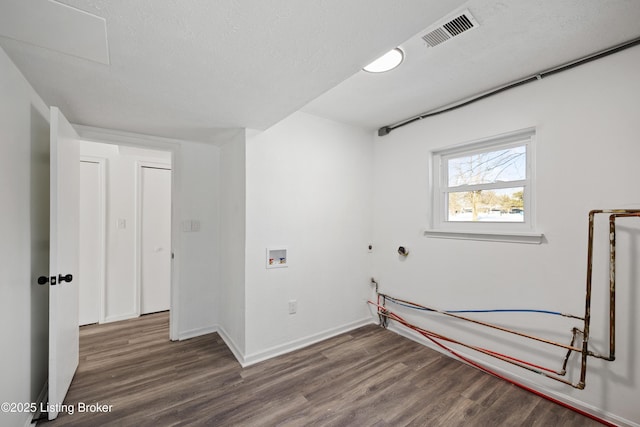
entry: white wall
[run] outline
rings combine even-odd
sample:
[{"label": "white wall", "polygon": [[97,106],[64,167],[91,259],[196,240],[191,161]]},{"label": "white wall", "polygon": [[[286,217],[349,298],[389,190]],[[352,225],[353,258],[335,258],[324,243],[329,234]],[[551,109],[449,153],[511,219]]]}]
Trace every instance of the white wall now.
[{"label": "white wall", "polygon": [[[39,286],[36,282],[38,275],[48,275],[49,199],[49,110],[4,52],[0,49],[0,196],[2,200],[0,207],[0,324],[2,328],[2,349],[0,353],[0,402],[35,402],[47,379],[48,345],[48,286]],[[0,426],[20,426],[25,424],[30,414],[0,412]]]},{"label": "white wall", "polygon": [[200,231],[181,232],[179,268],[180,294],[179,293],[180,337],[185,338],[214,331],[218,322],[220,274],[220,242],[221,238],[220,219],[220,149],[216,146],[201,143],[181,142],[180,158],[176,160],[174,173],[179,167],[181,200],[172,200],[180,205],[180,219],[185,220],[196,220],[200,222]]},{"label": "white wall", "polygon": [[[136,237],[138,232],[136,216],[137,202],[136,198],[137,166],[138,162],[152,162],[171,167],[171,153],[162,151],[143,149],[82,141],[80,145],[81,156],[88,156],[105,159],[106,177],[106,249],[105,322],[121,320],[137,316],[139,308],[137,300],[136,275]],[[118,228],[118,220],[125,220],[125,228]]]},{"label": "white wall", "polygon": [[[303,113],[296,113],[268,130],[249,137],[247,141],[246,312],[246,362],[251,363],[355,327],[371,321],[365,301],[370,292],[368,245],[371,239],[372,167],[373,150],[371,134],[363,130]],[[282,246],[288,248],[288,268],[266,269],[266,248]],[[288,311],[288,300],[297,300],[297,313],[292,315]]]},{"label": "white wall", "polygon": [[216,306],[219,312],[219,330],[221,335],[239,361],[243,360],[245,349],[245,230],[246,207],[245,196],[246,181],[245,174],[245,130],[220,147],[220,238],[219,242],[220,258],[220,275],[219,296]]},{"label": "white wall", "polygon": [[[375,141],[374,276],[380,281],[381,291],[442,309],[479,308],[536,308],[583,315],[586,269],[587,214],[590,209],[615,208],[640,208],[637,170],[640,157],[640,128],[638,96],[640,92],[640,46],[492,97],[463,108],[409,125]],[[428,192],[430,150],[524,128],[532,126],[537,128],[537,225],[547,240],[540,245],[437,239],[424,237],[421,232],[427,227],[430,207]],[[526,380],[540,389],[623,424],[640,425],[640,407],[637,400],[640,395],[640,339],[637,310],[640,305],[638,249],[640,242],[640,219],[622,220],[619,235],[618,271],[617,358],[613,363],[590,358],[585,390],[581,391],[461,349],[463,353],[473,355]],[[487,330],[482,330],[421,313],[410,318],[438,332],[559,368],[563,352]],[[598,230],[591,348],[603,353],[607,351],[607,230],[601,220]],[[581,323],[536,315],[501,315],[482,317],[569,343],[571,326]],[[399,259],[395,248],[405,245],[411,252],[407,259]],[[568,378],[577,381],[575,358]]]}]

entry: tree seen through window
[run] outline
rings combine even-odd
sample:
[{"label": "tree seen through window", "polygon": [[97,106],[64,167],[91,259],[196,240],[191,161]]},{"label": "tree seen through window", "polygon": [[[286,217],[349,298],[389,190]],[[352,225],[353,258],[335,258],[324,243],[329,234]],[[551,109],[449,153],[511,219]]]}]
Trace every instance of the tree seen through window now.
[{"label": "tree seen through window", "polygon": [[524,182],[527,178],[526,163],[526,145],[520,145],[501,149],[467,154],[457,157],[451,156],[446,159],[446,172],[448,184],[448,221],[485,221],[524,222]]}]

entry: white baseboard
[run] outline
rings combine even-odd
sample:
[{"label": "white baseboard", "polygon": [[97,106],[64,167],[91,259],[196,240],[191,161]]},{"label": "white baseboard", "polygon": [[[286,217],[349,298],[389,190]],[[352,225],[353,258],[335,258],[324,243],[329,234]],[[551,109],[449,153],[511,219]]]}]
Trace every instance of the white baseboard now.
[{"label": "white baseboard", "polygon": [[285,354],[308,346],[327,339],[376,322],[370,317],[359,320],[306,337],[298,339],[261,351],[245,356],[243,361],[239,361],[243,367],[249,366],[271,358]]},{"label": "white baseboard", "polygon": [[235,342],[226,331],[223,327],[219,326],[217,327],[219,336],[221,337],[236,359],[242,367],[246,366],[245,364],[243,352]]},{"label": "white baseboard", "polygon": [[179,332],[178,335],[178,340],[184,340],[204,335],[212,333],[218,332],[218,327],[214,325],[215,326],[210,326],[201,328],[197,328],[185,331]]},{"label": "white baseboard", "polygon": [[118,321],[127,320],[139,317],[139,313],[127,313],[129,314],[125,314],[113,316],[109,316],[105,317],[104,322],[105,323],[117,322]]},{"label": "white baseboard", "polygon": [[295,340],[246,356],[243,352],[222,326],[217,326],[217,332],[226,344],[238,362],[243,368],[305,347],[335,336],[369,324],[375,323],[372,318],[368,317],[336,328],[330,329],[313,335]]},{"label": "white baseboard", "polygon": [[[558,400],[568,405],[613,423],[622,427],[640,427],[640,424],[624,418],[591,405],[564,394],[551,390],[518,375],[466,353],[465,351],[456,349],[456,352],[467,358],[504,376],[538,391],[543,394]],[[415,332],[390,322],[388,330],[432,349],[448,357],[456,358],[450,354]]]}]

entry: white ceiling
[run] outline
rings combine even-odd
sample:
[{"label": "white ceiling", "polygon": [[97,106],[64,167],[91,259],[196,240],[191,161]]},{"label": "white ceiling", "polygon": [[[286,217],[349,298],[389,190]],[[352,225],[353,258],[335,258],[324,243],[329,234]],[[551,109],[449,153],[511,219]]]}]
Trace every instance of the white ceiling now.
[{"label": "white ceiling", "polygon": [[[369,128],[384,126],[640,36],[640,0],[448,0],[215,0],[60,0],[0,0],[0,44],[47,103],[59,106],[73,123],[212,143],[229,128],[265,129],[303,107],[304,111]],[[431,49],[419,38],[435,21],[468,7],[481,26]],[[376,75],[359,71],[364,65],[398,44],[407,52],[405,62],[393,72]]]},{"label": "white ceiling", "polygon": [[542,72],[636,38],[640,37],[640,0],[470,0],[455,11],[467,8],[479,23],[479,27],[468,31],[432,48],[427,46],[421,37],[428,31],[422,31],[399,46],[405,51],[405,60],[398,69],[382,74],[373,74],[361,71],[310,103],[304,108],[306,112],[369,128],[378,128],[394,124]]}]

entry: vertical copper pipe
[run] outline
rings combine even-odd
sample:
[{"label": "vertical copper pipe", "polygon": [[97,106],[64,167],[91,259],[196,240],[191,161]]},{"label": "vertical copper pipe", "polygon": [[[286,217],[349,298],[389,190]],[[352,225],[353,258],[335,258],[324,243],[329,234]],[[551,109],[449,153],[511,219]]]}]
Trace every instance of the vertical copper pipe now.
[{"label": "vertical copper pipe", "polygon": [[386,329],[388,325],[388,319],[386,305],[386,295],[382,294],[382,307],[379,311],[380,323],[381,326]]},{"label": "vertical copper pipe", "polygon": [[[563,362],[561,371],[560,375],[565,376],[567,367],[569,358],[573,350],[569,349],[566,354]],[[572,327],[572,338],[570,345],[572,348],[575,344],[575,342],[577,335],[580,331],[579,329],[574,327],[573,329]]]},{"label": "vertical copper pipe", "polygon": [[585,387],[586,374],[588,351],[589,329],[590,325],[591,307],[592,274],[593,248],[594,224],[595,214],[602,211],[593,210],[589,212],[588,239],[587,270],[585,305],[585,310],[583,334],[583,339],[581,363],[581,368],[580,379],[578,384],[581,389]]},{"label": "vertical copper pipe", "polygon": [[616,215],[612,214],[609,218],[609,244],[610,248],[609,271],[610,300],[609,303],[610,307],[609,335],[610,347],[608,360],[612,361],[615,360],[615,285],[616,243],[615,221]]},{"label": "vertical copper pipe", "polygon": [[616,313],[615,306],[616,263],[616,242],[615,219],[622,217],[640,217],[640,210],[613,210],[605,212],[611,213],[609,219],[609,237],[610,253],[609,268],[610,290],[610,311],[609,334],[610,348],[608,357],[604,357],[597,355],[596,357],[602,358],[609,361],[615,360],[615,317]]}]

